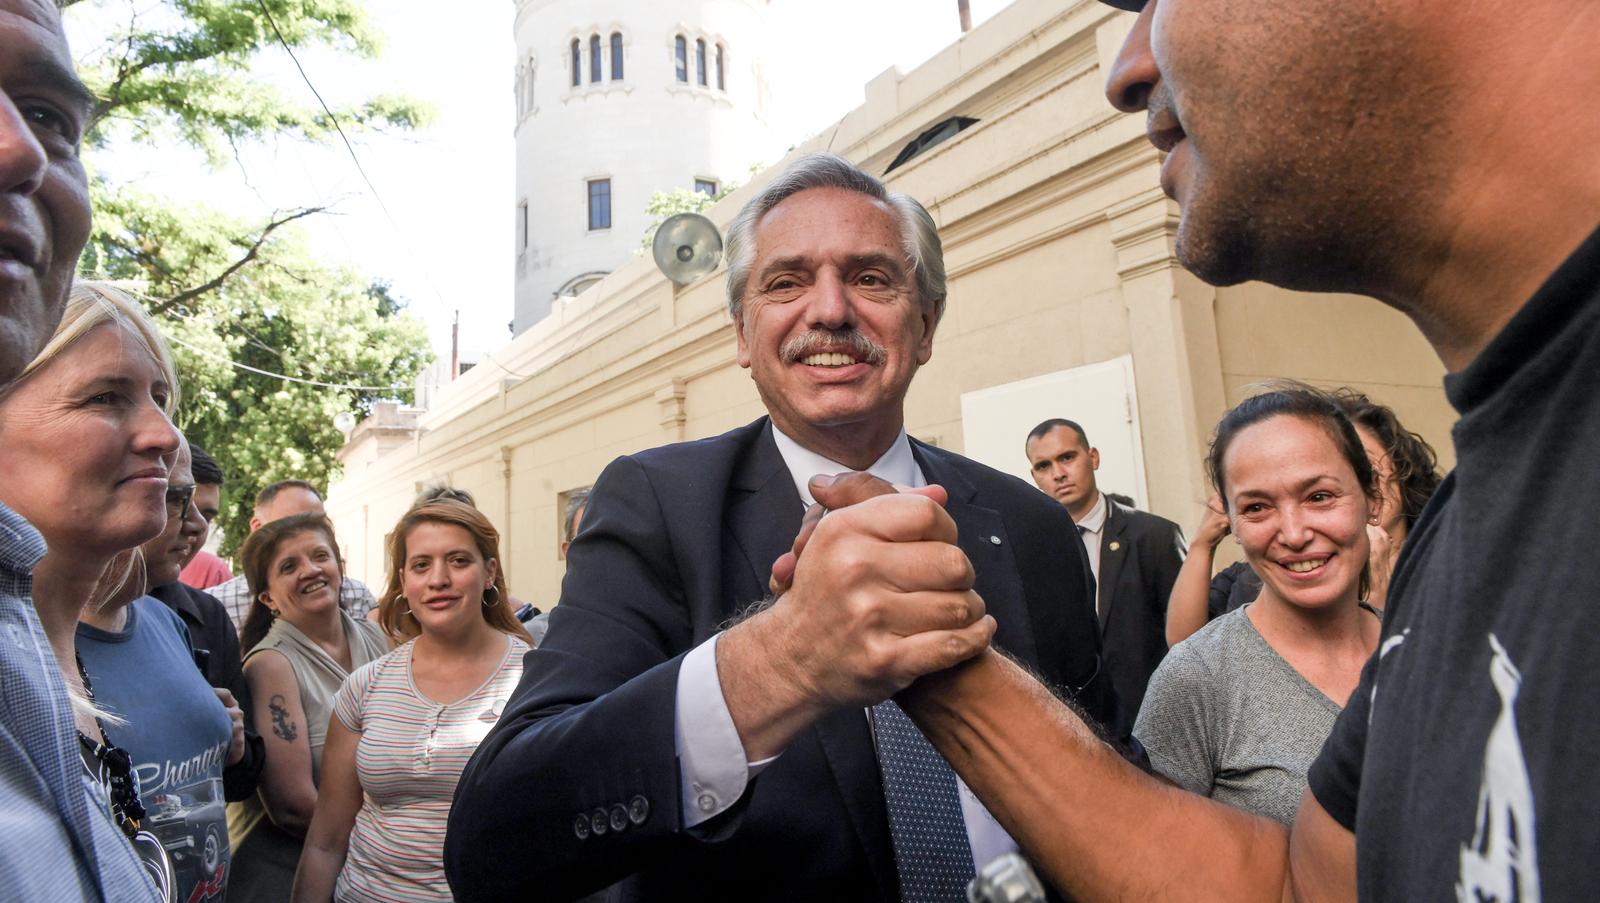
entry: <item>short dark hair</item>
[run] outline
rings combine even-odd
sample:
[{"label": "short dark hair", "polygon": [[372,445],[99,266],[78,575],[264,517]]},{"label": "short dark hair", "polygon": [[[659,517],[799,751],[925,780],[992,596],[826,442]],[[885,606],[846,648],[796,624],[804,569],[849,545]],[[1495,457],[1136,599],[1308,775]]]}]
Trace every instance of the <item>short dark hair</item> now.
[{"label": "short dark hair", "polygon": [[1373,467],[1349,417],[1331,394],[1300,382],[1284,380],[1272,383],[1269,391],[1247,398],[1224,414],[1217,426],[1206,461],[1210,479],[1226,507],[1228,503],[1223,463],[1226,451],[1234,439],[1246,428],[1278,416],[1292,416],[1322,427],[1358,478],[1358,483],[1369,498],[1377,498],[1378,492]]},{"label": "short dark hair", "polygon": [[288,479],[273,483],[262,489],[258,494],[255,501],[255,507],[259,509],[270,504],[280,493],[288,489],[296,488],[309,492],[317,497],[319,501],[323,499],[320,492],[314,485],[307,481],[299,479]]},{"label": "short dark hair", "polygon": [[1376,437],[1390,459],[1400,491],[1402,512],[1408,531],[1412,528],[1442,479],[1438,471],[1436,455],[1430,444],[1418,434],[1405,429],[1392,409],[1349,387],[1343,387],[1332,392],[1332,396],[1356,426],[1368,429]]},{"label": "short dark hair", "polygon": [[225,472],[215,460],[198,445],[191,442],[190,447],[192,458],[192,471],[195,482],[199,485],[222,485],[225,481]]},{"label": "short dark hair", "polygon": [[1051,418],[1042,422],[1031,430],[1025,440],[1025,446],[1036,439],[1041,438],[1053,430],[1059,428],[1068,428],[1078,435],[1085,449],[1092,447],[1083,428],[1074,421],[1062,418]]}]

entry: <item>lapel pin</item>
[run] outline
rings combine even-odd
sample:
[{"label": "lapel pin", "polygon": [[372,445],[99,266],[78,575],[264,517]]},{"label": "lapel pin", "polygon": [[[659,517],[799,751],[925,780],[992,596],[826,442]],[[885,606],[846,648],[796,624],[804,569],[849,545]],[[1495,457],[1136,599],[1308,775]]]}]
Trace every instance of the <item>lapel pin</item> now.
[{"label": "lapel pin", "polygon": [[1002,541],[1000,537],[996,535],[990,535],[989,540],[992,544],[997,546],[1002,544]]},{"label": "lapel pin", "polygon": [[1112,541],[1109,546],[1111,551],[1116,551],[1120,549],[1120,542],[1116,541]]}]

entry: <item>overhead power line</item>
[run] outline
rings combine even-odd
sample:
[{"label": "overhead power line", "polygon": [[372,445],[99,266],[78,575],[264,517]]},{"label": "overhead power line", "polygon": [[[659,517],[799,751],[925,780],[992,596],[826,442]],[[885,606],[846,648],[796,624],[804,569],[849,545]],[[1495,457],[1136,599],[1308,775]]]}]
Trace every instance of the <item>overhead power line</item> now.
[{"label": "overhead power line", "polygon": [[169,341],[208,358],[226,363],[235,368],[256,374],[289,382],[317,387],[341,390],[379,392],[398,392],[411,391],[413,386],[368,386],[341,384],[297,377],[265,370],[235,361],[228,357],[192,344],[169,334],[164,337]]}]

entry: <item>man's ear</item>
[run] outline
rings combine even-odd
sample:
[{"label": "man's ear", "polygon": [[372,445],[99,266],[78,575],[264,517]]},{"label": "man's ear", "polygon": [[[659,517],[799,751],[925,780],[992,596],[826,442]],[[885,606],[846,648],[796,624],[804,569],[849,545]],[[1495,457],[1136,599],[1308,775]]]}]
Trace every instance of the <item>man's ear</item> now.
[{"label": "man's ear", "polygon": [[923,328],[916,352],[916,358],[919,366],[924,365],[931,359],[934,336],[940,320],[940,305],[933,305],[923,304],[918,301],[921,324]]},{"label": "man's ear", "polygon": [[1100,465],[1100,457],[1097,449],[1091,448],[1089,452],[1089,458],[1092,470],[1097,471]]},{"label": "man's ear", "polygon": [[259,515],[253,515],[249,522],[249,531],[252,533],[258,530],[264,523]]},{"label": "man's ear", "polygon": [[745,333],[744,310],[743,302],[741,302],[738,312],[733,315],[737,347],[737,359],[739,366],[746,369],[750,369],[752,359]]}]

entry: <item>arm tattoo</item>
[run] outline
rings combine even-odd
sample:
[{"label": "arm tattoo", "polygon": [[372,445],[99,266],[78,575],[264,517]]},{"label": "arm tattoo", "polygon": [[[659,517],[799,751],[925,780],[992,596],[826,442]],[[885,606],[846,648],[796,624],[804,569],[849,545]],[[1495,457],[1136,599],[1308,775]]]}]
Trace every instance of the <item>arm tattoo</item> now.
[{"label": "arm tattoo", "polygon": [[269,707],[273,724],[272,729],[274,734],[283,740],[292,742],[299,736],[296,724],[289,717],[286,708],[286,702],[283,694],[273,695],[269,701]]}]

